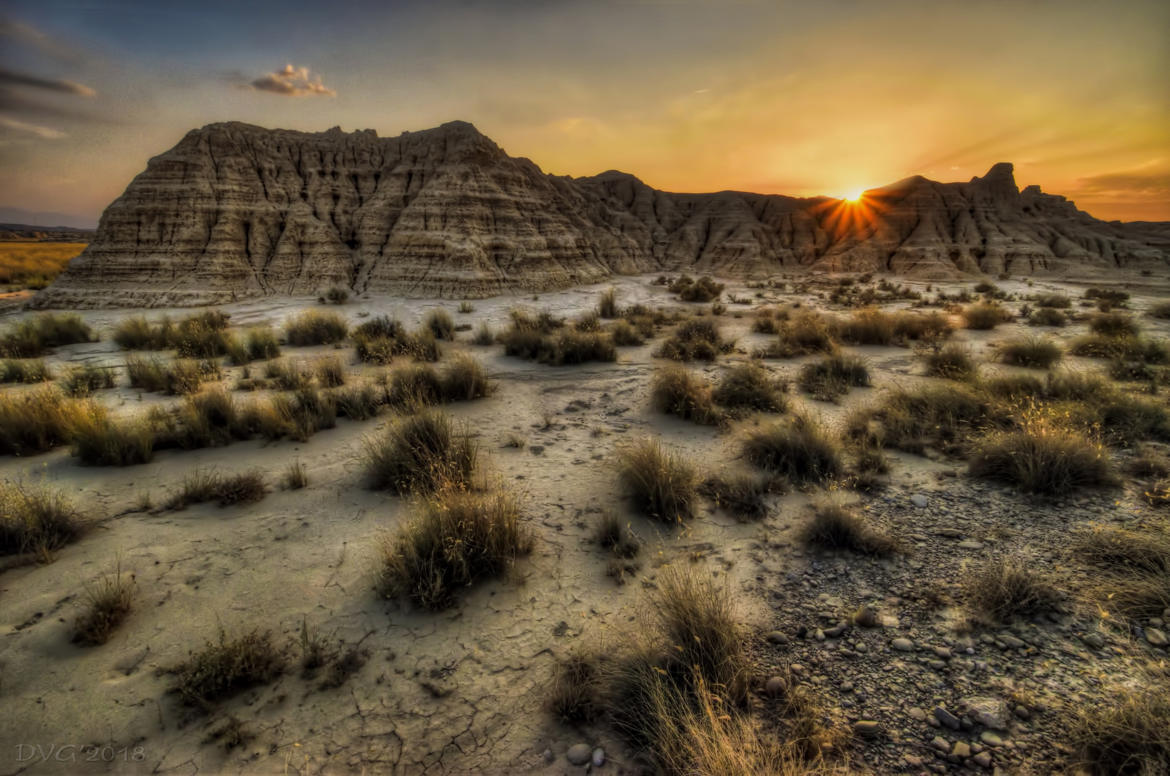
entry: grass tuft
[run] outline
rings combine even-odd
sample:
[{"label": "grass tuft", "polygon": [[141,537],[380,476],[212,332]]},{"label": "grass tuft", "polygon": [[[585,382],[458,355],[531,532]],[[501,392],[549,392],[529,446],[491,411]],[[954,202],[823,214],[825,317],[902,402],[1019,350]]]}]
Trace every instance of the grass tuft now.
[{"label": "grass tuft", "polygon": [[1026,337],[1028,338],[1014,339],[996,345],[996,356],[1002,363],[1015,366],[1045,369],[1049,369],[1061,360],[1063,352],[1059,345],[1051,339],[1038,337]]},{"label": "grass tuft", "polygon": [[188,660],[172,669],[177,678],[172,690],[179,694],[185,703],[209,711],[215,702],[247,688],[269,681],[283,670],[285,657],[273,642],[271,634],[255,629],[230,639],[221,627],[217,640],[207,642],[204,647],[190,656]]},{"label": "grass tuft", "polygon": [[855,509],[834,500],[826,500],[815,505],[812,516],[801,531],[801,539],[807,545],[824,550],[846,550],[866,555],[887,556],[899,551],[899,544],[895,539],[871,526]]},{"label": "grass tuft", "polygon": [[1040,494],[1062,494],[1086,487],[1114,486],[1118,483],[1105,449],[1101,443],[1073,430],[1067,429],[1040,415],[1024,416],[1021,428],[1009,431],[995,432],[977,442],[969,462],[969,472],[974,476],[1010,484],[1025,492]]},{"label": "grass tuft", "polygon": [[784,477],[796,484],[818,483],[841,476],[844,470],[840,443],[833,439],[815,420],[801,414],[784,421],[780,421],[749,431],[743,442],[743,455],[750,463],[770,473]]},{"label": "grass tuft", "polygon": [[712,393],[712,397],[716,403],[734,411],[784,412],[787,408],[786,384],[774,378],[766,367],[758,363],[750,362],[734,366],[727,370]]},{"label": "grass tuft", "polygon": [[1003,624],[1015,617],[1030,616],[1050,610],[1060,603],[1061,597],[1057,590],[1036,573],[1036,569],[1026,559],[1000,557],[993,560],[979,563],[977,567],[969,569],[962,583],[963,594],[967,604],[976,620],[990,625]]},{"label": "grass tuft", "polygon": [[652,519],[670,523],[681,522],[692,517],[697,494],[697,475],[691,464],[655,440],[645,439],[618,451],[618,467],[619,481],[640,513]]},{"label": "grass tuft", "polygon": [[16,555],[30,553],[47,560],[53,551],[76,539],[81,534],[81,519],[70,501],[60,494],[45,488],[34,488],[4,480],[0,485],[0,555]]},{"label": "grass tuft", "polygon": [[863,359],[852,355],[835,354],[816,362],[812,362],[802,366],[797,379],[801,389],[811,394],[814,398],[824,401],[833,401],[849,392],[852,387],[865,387],[870,385],[869,373]]},{"label": "grass tuft", "polygon": [[307,310],[289,319],[285,324],[285,332],[288,343],[294,346],[303,346],[335,344],[344,340],[349,331],[349,326],[344,317],[337,313]]},{"label": "grass tuft", "polygon": [[94,583],[85,587],[85,612],[75,621],[72,638],[73,642],[89,646],[105,644],[114,630],[124,621],[132,609],[135,587],[135,578],[134,574],[124,575],[119,564],[113,572],[102,576]]},{"label": "grass tuft", "polygon": [[684,366],[672,364],[656,369],[651,383],[651,403],[656,410],[663,413],[675,415],[685,420],[708,425],[717,425],[723,421],[723,415],[713,403],[711,389],[707,382]]},{"label": "grass tuft", "polygon": [[467,487],[475,468],[478,452],[475,443],[464,433],[458,432],[447,415],[430,409],[398,419],[381,438],[366,442],[367,471],[371,486],[376,489],[386,489],[399,493],[432,493],[443,487]]},{"label": "grass tuft", "polygon": [[952,343],[939,348],[934,348],[928,351],[923,355],[926,362],[926,375],[952,380],[963,381],[970,381],[977,377],[978,369],[969,349],[961,344]]}]

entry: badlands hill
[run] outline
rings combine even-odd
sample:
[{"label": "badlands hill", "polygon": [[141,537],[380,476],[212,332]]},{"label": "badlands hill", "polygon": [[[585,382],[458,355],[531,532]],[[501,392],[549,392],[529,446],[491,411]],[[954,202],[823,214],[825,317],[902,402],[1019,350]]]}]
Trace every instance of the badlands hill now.
[{"label": "badlands hill", "polygon": [[1170,267],[1170,225],[1102,222],[1034,186],[1018,190],[1010,163],[995,164],[985,176],[962,183],[939,183],[917,176],[868,192],[860,205],[824,197],[804,198],[736,192],[681,194],[657,191],[630,175],[614,171],[577,179],[546,174],[529,159],[512,157],[466,122],[452,122],[433,129],[380,139],[374,131],[305,133],[233,123],[214,124],[191,132],[172,149],[156,157],[105,212],[92,243],[33,304],[42,307],[197,305],[278,294],[313,294],[332,285],[415,296],[475,297],[510,292],[534,292],[603,280],[614,274],[668,271],[763,274],[805,268],[826,271],[881,271],[937,279],[969,273],[1089,274],[1115,268],[1152,269]]}]

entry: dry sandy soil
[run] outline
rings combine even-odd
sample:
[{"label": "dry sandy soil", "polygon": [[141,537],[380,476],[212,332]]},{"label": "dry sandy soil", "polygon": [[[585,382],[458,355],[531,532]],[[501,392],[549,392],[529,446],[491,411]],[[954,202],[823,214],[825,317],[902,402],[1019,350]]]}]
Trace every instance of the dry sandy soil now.
[{"label": "dry sandy soil", "polygon": [[[637,627],[662,564],[692,563],[726,579],[736,593],[764,672],[789,664],[824,697],[831,721],[846,730],[859,719],[877,720],[883,733],[844,744],[837,755],[857,771],[1052,772],[1069,749],[1064,714],[1081,703],[1101,703],[1110,683],[1130,680],[1141,662],[1167,658],[1166,651],[1104,630],[1107,647],[1096,651],[1082,641],[1098,624],[1072,612],[1008,628],[970,632],[958,626],[954,602],[937,603],[962,569],[1012,549],[1027,549],[1041,566],[1058,565],[1067,533],[1087,521],[1131,520],[1150,511],[1133,486],[1057,501],[1022,497],[1009,488],[971,481],[960,461],[895,453],[888,487],[872,495],[849,494],[914,551],[885,560],[811,552],[793,538],[815,492],[774,496],[766,519],[745,523],[707,505],[683,528],[661,527],[636,515],[620,494],[613,465],[616,446],[652,434],[710,471],[739,467],[739,426],[720,431],[654,412],[647,396],[660,340],[619,350],[618,362],[556,368],[504,356],[500,346],[476,347],[465,331],[445,352],[468,351],[481,361],[498,387],[492,397],[445,407],[479,442],[492,478],[522,497],[526,520],[536,532],[535,550],[506,577],[467,589],[456,606],[437,614],[381,599],[373,591],[376,540],[407,519],[411,500],[366,488],[362,443],[394,419],[388,412],[366,422],[341,421],[303,443],[246,441],[215,449],[159,452],[149,464],[119,468],[80,466],[65,448],[28,458],[0,457],[0,477],[61,489],[83,509],[91,528],[47,563],[16,565],[0,573],[0,773],[580,773],[564,757],[569,746],[582,741],[607,752],[602,772],[635,771],[632,754],[604,728],[561,726],[543,707],[554,663],[575,646],[612,644]],[[224,701],[211,715],[194,715],[167,692],[174,679],[163,672],[217,635],[259,626],[288,648],[289,667],[279,678]],[[487,321],[499,330],[516,304],[571,317],[595,307],[602,285],[526,298],[479,299],[467,315],[450,302],[364,297],[334,308],[354,322],[387,313],[413,326],[433,307],[446,307],[460,325]],[[136,511],[144,493],[158,506],[194,469],[261,470],[273,490],[260,502],[244,506],[196,505],[181,511]],[[86,648],[69,643],[87,584],[118,565],[135,576],[136,601],[129,618],[104,646]],[[872,402],[888,389],[922,383],[922,361],[907,347],[861,347],[875,386],[854,390],[837,404],[815,401],[793,389],[792,401],[838,426],[850,408]],[[768,302],[825,306],[814,287],[799,295],[732,284],[727,290],[751,302],[730,305],[719,321],[738,350],[695,369],[713,378],[772,338],[751,332],[752,309]],[[336,689],[302,677],[297,664],[301,623],[363,652],[365,663]],[[592,541],[593,521],[605,509],[617,510],[647,542],[638,572],[622,586],[606,575],[605,555]],[[56,349],[49,363],[121,365],[126,355],[108,337],[116,320],[142,311],[82,312],[103,340]],[[1010,702],[1005,729],[939,726],[935,706],[961,710],[972,696]],[[233,327],[281,323],[315,299],[265,299],[226,306]],[[179,400],[129,389],[123,377],[96,397],[120,415]],[[645,277],[617,281],[619,303],[691,308]],[[988,362],[990,344],[1033,328],[1014,322],[986,332],[958,331],[955,336]],[[831,628],[865,602],[879,610],[883,626],[834,635]],[[233,716],[244,723],[250,740],[229,750],[211,735]],[[275,487],[293,459],[305,464],[309,487],[292,492]],[[293,359],[335,353],[353,361],[350,347],[284,348]],[[1060,288],[1060,284],[1006,281],[999,287],[1021,295]],[[1134,311],[1166,297],[1164,288],[1135,289]],[[807,357],[765,362],[779,376],[792,377]],[[1166,337],[1170,322],[1142,318],[1149,335]],[[1044,332],[1064,341],[1085,330],[1080,324]],[[1069,357],[1065,366],[1099,370],[1101,362]],[[230,367],[222,384],[233,387],[241,368]],[[912,652],[890,646],[898,637],[912,640]],[[504,446],[513,434],[527,441],[522,450]],[[375,368],[352,364],[350,380]],[[951,756],[956,740],[975,747]]]}]

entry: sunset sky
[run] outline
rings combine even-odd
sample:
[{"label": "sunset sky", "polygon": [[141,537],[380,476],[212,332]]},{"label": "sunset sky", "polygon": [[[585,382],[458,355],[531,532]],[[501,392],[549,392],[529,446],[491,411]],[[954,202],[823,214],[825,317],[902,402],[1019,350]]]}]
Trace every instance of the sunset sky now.
[{"label": "sunset sky", "polygon": [[941,2],[768,2],[563,0],[498,2],[185,2],[5,0],[0,5],[0,206],[74,214],[93,221],[155,154],[164,152],[192,128],[227,119],[309,131],[372,128],[387,136],[456,119],[469,120],[513,155],[530,157],[548,172],[583,176],[614,168],[633,173],[655,187],[678,191],[733,189],[800,195],[841,195],[916,174],[946,181],[970,179],[999,161],[1015,162],[1017,183],[1065,195],[1098,218],[1170,221],[1170,2]]}]

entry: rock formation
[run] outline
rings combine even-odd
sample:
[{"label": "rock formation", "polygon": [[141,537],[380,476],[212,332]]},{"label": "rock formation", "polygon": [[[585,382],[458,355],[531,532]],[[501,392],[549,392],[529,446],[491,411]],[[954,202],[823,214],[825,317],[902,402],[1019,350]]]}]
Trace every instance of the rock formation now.
[{"label": "rock formation", "polygon": [[532,292],[603,280],[613,274],[667,271],[766,274],[784,270],[879,271],[943,278],[965,273],[1068,273],[1099,268],[1166,268],[1170,263],[1170,228],[1165,224],[1122,224],[1094,219],[1063,198],[1016,187],[1010,164],[996,164],[986,176],[963,183],[938,183],[916,176],[867,193],[860,203],[735,192],[680,194],[654,190],[632,176],[614,171],[579,179],[544,174],[531,160],[511,157],[468,123],[453,122],[434,129],[381,139],[373,131],[305,133],[223,122],[192,131],[172,149],[156,157],[104,213],[93,242],[35,302],[36,306],[196,305],[274,294],[314,294],[330,286],[416,296],[475,297],[507,292]]}]

